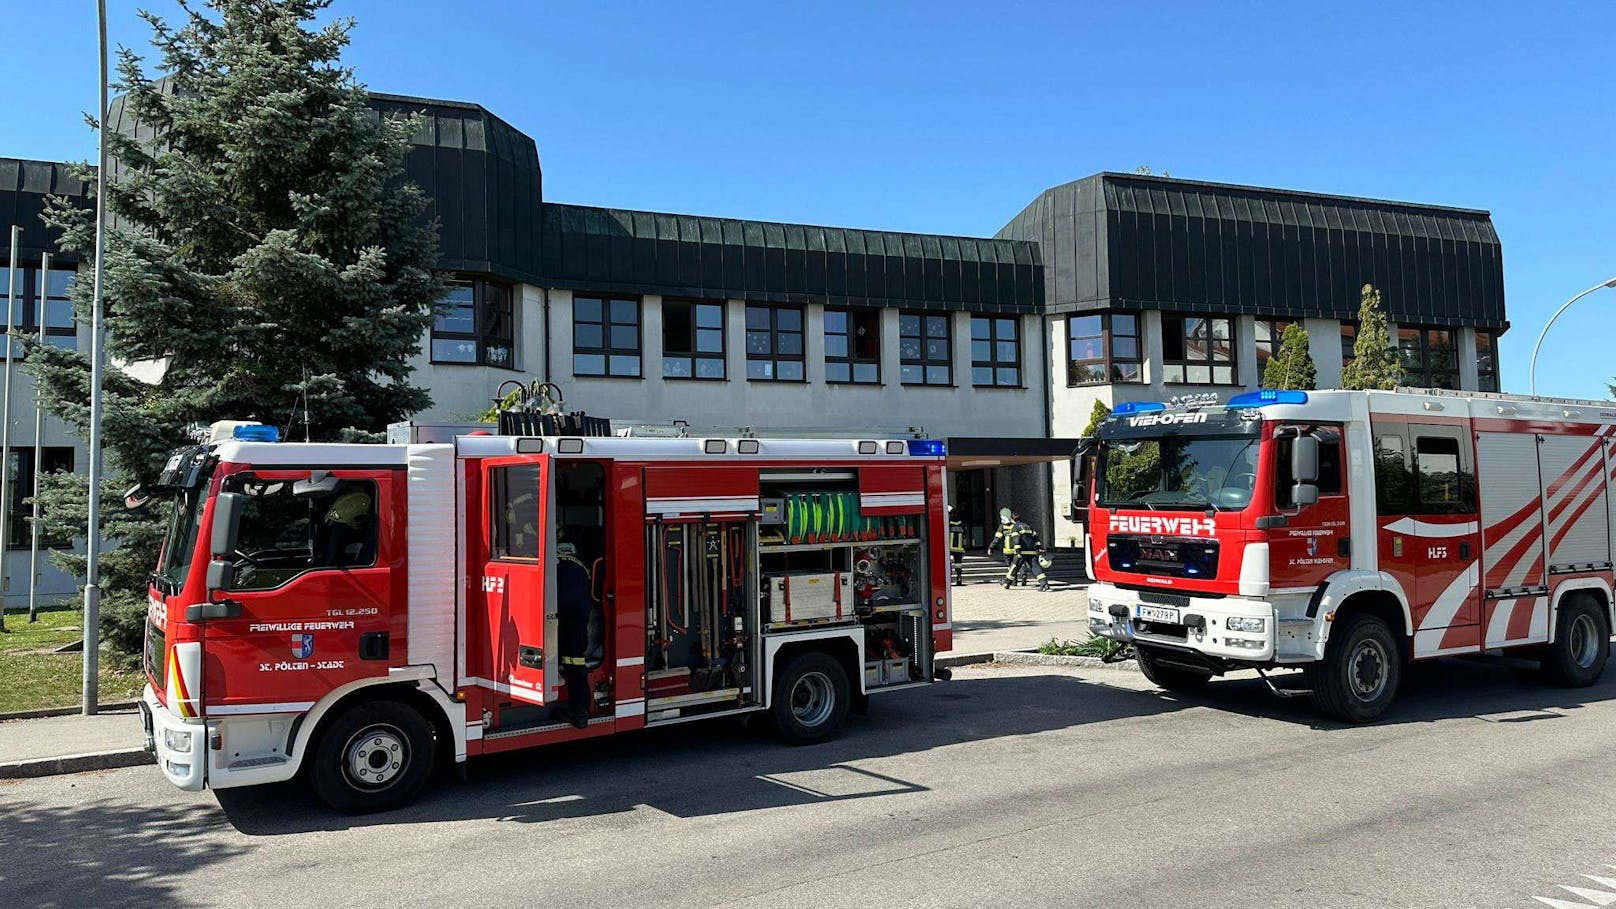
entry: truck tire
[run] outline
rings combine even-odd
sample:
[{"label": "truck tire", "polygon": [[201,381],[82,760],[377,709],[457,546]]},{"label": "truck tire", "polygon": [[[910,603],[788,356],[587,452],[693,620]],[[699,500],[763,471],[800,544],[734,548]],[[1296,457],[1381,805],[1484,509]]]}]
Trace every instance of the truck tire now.
[{"label": "truck tire", "polygon": [[770,715],[776,734],[789,744],[808,744],[821,741],[842,726],[848,714],[851,700],[849,680],[841,664],[827,653],[810,651],[792,657],[775,679]]},{"label": "truck tire", "polygon": [[1541,664],[1544,676],[1555,684],[1567,687],[1586,687],[1595,683],[1601,675],[1608,657],[1610,634],[1605,613],[1596,600],[1586,595],[1571,595],[1564,600],[1558,612],[1555,641],[1547,645]]},{"label": "truck tire", "polygon": [[350,815],[390,810],[408,804],[420,794],[431,776],[436,753],[431,723],[415,709],[398,701],[384,700],[358,704],[337,715],[323,730],[309,756],[308,778],[316,794],[332,808]]},{"label": "truck tire", "polygon": [[1328,716],[1350,723],[1370,723],[1380,718],[1397,694],[1402,674],[1401,646],[1388,624],[1376,615],[1360,613],[1347,616],[1336,624],[1327,643],[1324,661],[1306,669],[1313,706]]},{"label": "truck tire", "polygon": [[1183,692],[1198,691],[1205,688],[1213,674],[1209,672],[1200,672],[1164,664],[1154,648],[1135,644],[1135,651],[1137,662],[1142,673],[1148,681],[1168,691]]}]

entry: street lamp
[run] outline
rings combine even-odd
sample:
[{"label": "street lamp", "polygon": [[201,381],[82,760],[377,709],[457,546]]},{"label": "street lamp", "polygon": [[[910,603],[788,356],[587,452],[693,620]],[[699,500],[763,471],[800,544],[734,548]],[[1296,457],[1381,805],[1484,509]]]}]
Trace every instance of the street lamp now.
[{"label": "street lamp", "polygon": [[1544,339],[1549,329],[1560,316],[1572,305],[1582,298],[1601,288],[1616,288],[1616,277],[1612,278],[1576,294],[1556,311],[1543,328],[1534,347],[1530,364],[1530,393],[1536,396],[1536,366],[1538,354]]},{"label": "street lamp", "polygon": [[106,134],[109,127],[107,29],[105,0],[97,0],[100,72],[98,127],[99,144],[96,196],[92,308],[91,373],[88,453],[88,475],[89,485],[83,625],[84,638],[82,654],[81,713],[86,716],[98,713],[98,687],[100,628],[100,518],[102,459],[103,351],[103,287],[107,197],[106,188],[110,180]]}]

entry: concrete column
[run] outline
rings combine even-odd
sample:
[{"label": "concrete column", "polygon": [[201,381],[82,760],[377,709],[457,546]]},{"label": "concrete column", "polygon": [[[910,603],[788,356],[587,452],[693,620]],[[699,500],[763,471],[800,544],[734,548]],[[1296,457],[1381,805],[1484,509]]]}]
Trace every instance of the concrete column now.
[{"label": "concrete column", "polygon": [[810,386],[817,388],[823,387],[825,381],[824,342],[824,306],[820,304],[809,304],[803,307],[804,335],[805,377]]},{"label": "concrete column", "polygon": [[899,309],[887,307],[880,311],[881,339],[881,361],[880,374],[882,386],[898,387],[901,383],[901,361]]},{"label": "concrete column", "polygon": [[1233,342],[1236,360],[1236,380],[1245,390],[1254,390],[1260,385],[1261,377],[1258,369],[1256,351],[1256,318],[1250,315],[1240,315],[1234,321],[1235,336]]},{"label": "concrete column", "polygon": [[1477,357],[1477,348],[1474,328],[1466,326],[1458,329],[1455,334],[1456,352],[1459,359],[1459,377],[1461,389],[1473,391],[1479,389],[1479,375]]},{"label": "concrete column", "polygon": [[648,380],[660,380],[662,376],[662,299],[660,295],[649,294],[643,296],[641,302],[641,362],[642,376]]},{"label": "concrete column", "polygon": [[1340,340],[1340,322],[1336,320],[1311,318],[1303,320],[1303,327],[1309,334],[1309,351],[1317,369],[1317,386],[1321,389],[1339,388],[1343,364]]}]

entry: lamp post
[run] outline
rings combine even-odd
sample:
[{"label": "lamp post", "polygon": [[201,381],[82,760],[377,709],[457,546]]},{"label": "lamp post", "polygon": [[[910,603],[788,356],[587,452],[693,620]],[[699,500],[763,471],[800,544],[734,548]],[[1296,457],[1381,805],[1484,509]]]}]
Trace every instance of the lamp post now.
[{"label": "lamp post", "polygon": [[98,687],[100,628],[100,504],[102,461],[102,440],[103,280],[107,185],[110,180],[106,134],[109,127],[107,33],[105,0],[98,0],[100,82],[99,91],[99,143],[96,200],[91,355],[91,394],[89,419],[88,464],[89,493],[86,550],[86,582],[84,592],[84,638],[82,656],[81,709],[83,715],[95,715],[98,710]]},{"label": "lamp post", "polygon": [[1616,276],[1601,283],[1582,291],[1571,298],[1557,310],[1544,326],[1534,346],[1530,364],[1530,393],[1536,396],[1536,366],[1538,354],[1544,339],[1549,329],[1560,316],[1571,306],[1582,298],[1601,288],[1616,288]]}]

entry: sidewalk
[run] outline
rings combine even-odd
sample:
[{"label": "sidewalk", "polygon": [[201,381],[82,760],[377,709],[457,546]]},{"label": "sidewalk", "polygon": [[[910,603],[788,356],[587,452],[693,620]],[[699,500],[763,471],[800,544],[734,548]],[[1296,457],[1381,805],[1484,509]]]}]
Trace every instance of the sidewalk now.
[{"label": "sidewalk", "polygon": [[[143,736],[137,710],[106,711],[91,718],[77,715],[0,721],[0,780],[139,765],[153,760],[142,750]],[[1087,637],[1085,589],[1069,587],[1042,593],[1027,587],[1005,590],[996,584],[969,584],[953,589],[954,615],[954,648],[950,656],[1001,651],[1031,650],[1053,638],[1068,639]]]}]

